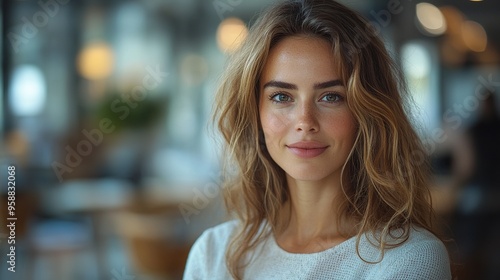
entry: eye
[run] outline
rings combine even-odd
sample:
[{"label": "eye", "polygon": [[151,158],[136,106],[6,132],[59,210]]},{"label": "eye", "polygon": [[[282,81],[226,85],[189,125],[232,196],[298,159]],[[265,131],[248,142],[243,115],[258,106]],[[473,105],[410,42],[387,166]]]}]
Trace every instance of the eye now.
[{"label": "eye", "polygon": [[329,93],[325,95],[321,98],[321,101],[323,101],[331,103],[336,103],[340,102],[344,100],[344,97],[342,95],[335,93]]},{"label": "eye", "polygon": [[292,101],[292,98],[288,95],[284,93],[278,92],[279,93],[275,93],[270,96],[270,100],[271,100],[276,103],[284,103]]}]

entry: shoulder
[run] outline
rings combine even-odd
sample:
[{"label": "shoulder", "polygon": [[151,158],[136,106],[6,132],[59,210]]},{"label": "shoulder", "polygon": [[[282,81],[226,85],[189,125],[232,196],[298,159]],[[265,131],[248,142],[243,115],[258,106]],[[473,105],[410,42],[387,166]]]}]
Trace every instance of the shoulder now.
[{"label": "shoulder", "polygon": [[409,252],[422,253],[421,259],[428,259],[433,260],[437,262],[443,263],[444,262],[449,263],[448,252],[443,242],[439,239],[433,234],[427,230],[418,227],[414,227],[411,231],[410,236],[406,243],[404,252],[405,251]]},{"label": "shoulder", "polygon": [[208,229],[204,231],[204,233],[200,236],[199,240],[202,240],[209,243],[215,243],[216,245],[220,245],[220,243],[226,242],[235,232],[239,224],[238,220],[231,220]]},{"label": "shoulder", "polygon": [[195,254],[207,252],[207,251],[211,253],[211,255],[220,253],[224,254],[227,246],[232,236],[235,232],[238,225],[238,222],[235,220],[230,220],[232,221],[225,222],[214,227],[205,230],[195,242],[192,247],[190,257],[192,253],[195,257]]},{"label": "shoulder", "polygon": [[229,242],[232,236],[236,231],[238,224],[234,219],[233,221],[229,221],[205,230],[195,242],[192,247],[189,254],[184,274],[184,279],[203,279],[224,276],[227,271],[225,264],[225,253]]},{"label": "shoulder", "polygon": [[422,228],[416,227],[411,229],[409,237],[404,243],[397,247],[385,250],[382,268],[380,271],[382,273],[378,279],[434,279],[438,280],[445,279],[451,279],[450,261],[447,250],[442,241],[430,232]]}]

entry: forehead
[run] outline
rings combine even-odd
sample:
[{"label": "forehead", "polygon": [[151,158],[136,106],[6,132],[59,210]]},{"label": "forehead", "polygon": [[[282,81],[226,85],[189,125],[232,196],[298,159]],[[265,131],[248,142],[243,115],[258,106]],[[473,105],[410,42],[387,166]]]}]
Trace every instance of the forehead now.
[{"label": "forehead", "polygon": [[302,36],[291,36],[280,40],[270,51],[261,76],[261,82],[272,80],[281,80],[290,82],[314,80],[314,82],[321,82],[325,80],[335,79],[339,78],[335,65],[335,61],[331,44],[327,41],[318,37]]}]

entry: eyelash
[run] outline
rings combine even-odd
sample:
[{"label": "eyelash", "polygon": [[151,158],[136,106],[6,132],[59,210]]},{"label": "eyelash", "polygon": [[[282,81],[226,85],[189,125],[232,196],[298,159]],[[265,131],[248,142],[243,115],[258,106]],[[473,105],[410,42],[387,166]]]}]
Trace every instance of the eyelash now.
[{"label": "eyelash", "polygon": [[[280,101],[275,99],[276,97],[281,96],[285,96],[290,99],[292,99],[291,96],[283,92],[274,92],[269,96],[269,100],[276,104],[280,104],[285,103],[290,101]],[[334,101],[326,101],[324,102],[331,103],[338,103],[343,101],[345,99],[344,98],[341,94],[334,92],[330,92],[322,96],[320,100],[321,100],[328,96],[333,96],[338,100]]]},{"label": "eyelash", "polygon": [[290,99],[292,98],[287,94],[282,92],[275,92],[273,93],[269,96],[269,101],[270,99],[273,103],[278,104],[287,102],[285,101],[280,101],[275,99],[276,97],[281,96],[285,96]]}]

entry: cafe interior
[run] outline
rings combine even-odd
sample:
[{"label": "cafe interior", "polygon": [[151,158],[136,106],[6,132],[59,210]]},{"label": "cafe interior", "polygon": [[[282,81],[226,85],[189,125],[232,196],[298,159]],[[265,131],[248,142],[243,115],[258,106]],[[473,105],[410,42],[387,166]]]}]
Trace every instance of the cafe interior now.
[{"label": "cafe interior", "polygon": [[[221,171],[221,138],[212,120],[213,102],[218,82],[228,56],[239,47],[260,12],[275,1],[255,0],[9,0],[1,2],[1,31],[0,168],[1,175],[0,279],[10,280],[181,279],[190,247],[204,230],[232,218],[226,213],[223,197],[223,175]],[[431,192],[437,227],[444,234],[457,279],[500,279],[500,167],[499,126],[486,134],[479,148],[470,146],[466,140],[471,127],[482,120],[486,91],[493,96],[497,125],[500,120],[500,0],[338,0],[365,16],[381,37],[405,76],[413,102],[412,119],[429,156],[433,173]],[[479,175],[487,187],[469,179]]]}]

